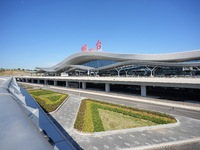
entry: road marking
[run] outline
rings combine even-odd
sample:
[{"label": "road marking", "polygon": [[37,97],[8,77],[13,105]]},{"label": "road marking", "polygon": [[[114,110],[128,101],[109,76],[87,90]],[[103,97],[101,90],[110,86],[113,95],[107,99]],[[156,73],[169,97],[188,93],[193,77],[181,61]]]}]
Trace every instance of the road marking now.
[{"label": "road marking", "polygon": [[153,141],[158,143],[159,141],[155,139],[153,139]]},{"label": "road marking", "polygon": [[136,143],[137,145],[141,144],[139,142],[135,141],[133,142]]},{"label": "road marking", "polygon": [[168,137],[171,139],[175,141],[176,141],[176,139],[172,137]]},{"label": "road marking", "polygon": [[162,138],[162,140],[167,142],[168,140],[164,138]]},{"label": "road marking", "polygon": [[148,133],[152,133],[152,131],[147,131]]},{"label": "road marking", "polygon": [[132,137],[136,137],[134,135],[130,135]]},{"label": "road marking", "polygon": [[98,150],[99,149],[95,146],[93,146],[93,148],[94,150]]},{"label": "road marking", "polygon": [[130,144],[128,143],[123,143],[127,146],[130,146]]},{"label": "road marking", "polygon": [[174,132],[170,130],[167,132],[173,133],[174,133]]},{"label": "road marking", "polygon": [[140,135],[145,136],[147,135],[143,133]]}]

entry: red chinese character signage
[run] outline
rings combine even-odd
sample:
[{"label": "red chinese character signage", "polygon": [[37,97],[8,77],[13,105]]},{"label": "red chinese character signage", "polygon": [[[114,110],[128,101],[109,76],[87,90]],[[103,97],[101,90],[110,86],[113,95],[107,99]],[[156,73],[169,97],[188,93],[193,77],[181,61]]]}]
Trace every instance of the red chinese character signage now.
[{"label": "red chinese character signage", "polygon": [[102,44],[100,40],[98,40],[96,44],[96,48],[94,48],[88,49],[87,44],[84,44],[81,49],[82,52],[84,52],[88,51],[89,52],[102,50]]},{"label": "red chinese character signage", "polygon": [[101,50],[101,45],[102,45],[99,39],[96,44],[96,48],[97,50]]},{"label": "red chinese character signage", "polygon": [[84,44],[81,49],[83,52],[87,51],[87,44]]}]

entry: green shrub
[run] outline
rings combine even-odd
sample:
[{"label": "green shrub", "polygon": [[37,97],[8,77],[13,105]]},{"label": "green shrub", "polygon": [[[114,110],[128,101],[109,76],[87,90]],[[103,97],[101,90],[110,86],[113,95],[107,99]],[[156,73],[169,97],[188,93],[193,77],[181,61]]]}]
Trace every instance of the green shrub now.
[{"label": "green shrub", "polygon": [[90,107],[91,103],[92,102],[88,101],[86,103],[85,113],[84,118],[83,131],[88,132],[94,132],[93,120],[91,106]]},{"label": "green shrub", "polygon": [[97,132],[104,131],[104,127],[100,117],[98,109],[102,109],[114,112],[124,114],[122,115],[126,115],[137,118],[150,121],[156,124],[164,124],[176,122],[175,118],[169,115],[160,113],[146,110],[140,110],[140,109],[123,106],[102,102],[86,99],[87,100],[83,100],[80,106],[78,114],[74,127],[80,131],[87,132]]},{"label": "green shrub", "polygon": [[99,114],[98,107],[99,109],[98,105],[97,105],[93,103],[91,104],[92,116],[94,128],[94,132],[97,132],[104,131],[104,128],[100,117]]},{"label": "green shrub", "polygon": [[28,92],[32,95],[36,96],[40,96],[43,95],[56,93],[56,92],[45,90],[29,90]]},{"label": "green shrub", "polygon": [[[136,108],[128,107],[114,104],[105,102],[95,101],[97,100],[91,100],[94,102],[101,105],[101,106],[105,106],[106,109],[107,107],[109,111],[110,108],[110,111],[114,111],[119,113],[123,113],[124,114],[129,115],[133,113],[135,114],[135,113],[139,115],[135,115],[138,118],[140,118],[142,117],[139,117],[140,115],[143,116],[142,118],[146,118],[145,117],[146,115],[148,119],[151,114],[152,116],[152,118],[155,118],[155,119],[151,119],[155,121],[155,123],[157,123],[156,120],[159,122],[162,122],[162,121],[159,121],[159,119],[160,117],[161,120],[164,119],[169,119],[166,122],[167,124],[168,121],[171,122],[175,122],[177,121],[173,118],[175,117],[170,116],[170,115],[158,112],[151,111],[147,110],[144,110]],[[127,113],[127,111],[128,109],[129,110],[128,112],[130,113]],[[122,110],[117,110],[120,109]],[[163,122],[164,124],[165,121]],[[102,109],[104,109],[103,107]],[[156,118],[157,118],[158,118],[157,120]]]},{"label": "green shrub", "polygon": [[86,102],[84,99],[81,103],[77,117],[74,125],[74,128],[79,129],[77,130],[82,131],[84,122],[84,119],[86,107]]},{"label": "green shrub", "polygon": [[[156,115],[160,115],[158,114],[156,114],[153,112],[148,111],[148,114],[143,114],[142,112],[144,111],[139,111],[142,113],[134,113],[130,111],[125,110],[127,109],[117,108],[113,108],[112,106],[108,107],[109,106],[103,106],[99,104],[98,107],[99,108],[115,112],[124,114],[125,115],[131,116],[133,117],[142,119],[151,121],[157,124],[163,124],[172,123],[170,122],[172,121],[163,119],[163,115],[158,117],[154,116]],[[125,106],[124,108],[126,108]],[[152,114],[154,115],[151,115]]]},{"label": "green shrub", "polygon": [[51,112],[57,109],[63,102],[68,96],[69,95],[54,92],[46,90],[30,90],[32,91],[28,91],[34,98],[44,110],[46,112]]},{"label": "green shrub", "polygon": [[48,96],[47,98],[51,101],[55,101],[59,100],[62,96],[63,95],[57,95],[53,96]]}]

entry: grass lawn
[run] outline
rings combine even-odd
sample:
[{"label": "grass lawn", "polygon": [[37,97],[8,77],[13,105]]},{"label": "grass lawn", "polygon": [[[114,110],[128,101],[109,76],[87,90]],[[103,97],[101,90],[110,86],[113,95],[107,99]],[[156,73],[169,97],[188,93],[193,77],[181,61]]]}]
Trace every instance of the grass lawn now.
[{"label": "grass lawn", "polygon": [[143,126],[147,126],[156,125],[156,123],[146,120],[133,117],[127,115],[123,115],[123,114],[111,111],[102,109],[98,109],[99,113],[105,131],[112,130],[120,129],[131,128],[139,127]]},{"label": "grass lawn", "polygon": [[31,95],[40,105],[46,112],[51,112],[57,109],[63,102],[68,96],[67,94],[64,94],[51,91],[47,90],[39,89],[35,89],[37,90],[28,90],[29,94],[31,94]]},{"label": "grass lawn", "polygon": [[166,114],[150,111],[137,109],[135,108],[127,107],[113,104],[97,101],[86,99],[88,100],[83,100],[80,106],[77,118],[76,119],[74,127],[78,130],[84,132],[96,132],[112,130],[131,128],[133,128],[145,126],[151,126],[161,124],[165,124],[172,123],[176,122],[175,118]]}]

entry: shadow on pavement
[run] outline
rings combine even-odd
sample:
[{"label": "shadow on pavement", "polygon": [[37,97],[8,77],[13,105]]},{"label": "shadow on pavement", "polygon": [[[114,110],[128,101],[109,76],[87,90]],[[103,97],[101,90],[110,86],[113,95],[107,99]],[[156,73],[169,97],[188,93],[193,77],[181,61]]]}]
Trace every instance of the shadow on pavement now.
[{"label": "shadow on pavement", "polygon": [[48,116],[56,126],[68,140],[76,149],[77,150],[83,150],[75,140],[74,142],[74,140],[65,130],[50,114],[48,114]]}]

